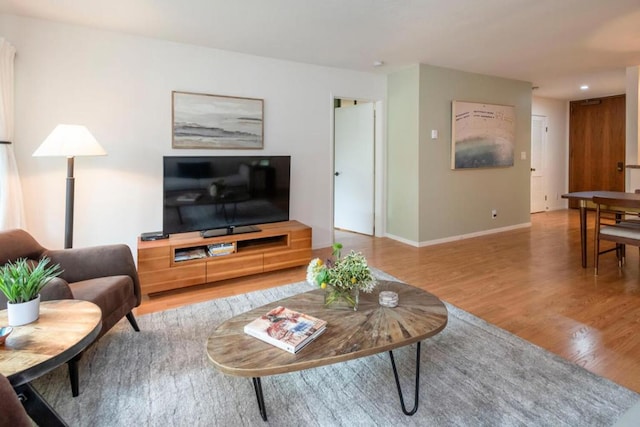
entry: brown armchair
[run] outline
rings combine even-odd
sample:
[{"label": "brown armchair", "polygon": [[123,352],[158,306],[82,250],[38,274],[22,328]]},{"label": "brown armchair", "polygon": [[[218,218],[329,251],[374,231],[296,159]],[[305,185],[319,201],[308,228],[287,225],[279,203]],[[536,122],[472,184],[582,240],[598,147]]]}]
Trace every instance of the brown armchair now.
[{"label": "brown armchair", "polygon": [[27,413],[20,400],[7,378],[0,374],[0,402],[3,402],[0,406],[0,427],[31,427],[32,423]]},{"label": "brown armchair", "polygon": [[[131,309],[140,305],[141,299],[139,279],[130,248],[125,245],[112,245],[56,250],[48,250],[40,245],[35,239],[24,230],[16,229],[0,232],[0,266],[23,257],[36,261],[44,257],[49,257],[52,263],[60,265],[63,271],[59,277],[50,281],[41,292],[41,300],[66,299],[79,299],[93,302],[102,309],[102,329],[96,340],[108,331],[125,316],[135,330],[140,331]],[[79,394],[77,363],[81,354],[68,362],[73,397]],[[6,308],[6,298],[0,292],[0,309]]]}]

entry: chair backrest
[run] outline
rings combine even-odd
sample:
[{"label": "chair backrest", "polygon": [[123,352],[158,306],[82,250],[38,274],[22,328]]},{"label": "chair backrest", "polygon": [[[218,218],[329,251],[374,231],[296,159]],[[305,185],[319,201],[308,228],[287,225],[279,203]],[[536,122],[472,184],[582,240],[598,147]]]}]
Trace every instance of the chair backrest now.
[{"label": "chair backrest", "polygon": [[[621,267],[624,263],[624,245],[632,245],[640,247],[640,221],[638,216],[640,215],[640,194],[627,193],[615,198],[607,197],[594,197],[593,202],[596,206],[596,211],[594,243],[594,270],[596,275],[598,275],[599,258],[601,254],[615,250],[618,261],[618,266]],[[615,248],[601,250],[600,245],[600,240],[604,240],[616,243]]]},{"label": "chair backrest", "polygon": [[602,207],[605,207],[609,210],[627,211],[634,212],[640,212],[640,193],[636,196],[634,192],[633,197],[625,198],[593,197],[593,203]]},{"label": "chair backrest", "polygon": [[13,230],[0,231],[0,265],[3,265],[10,261],[15,261],[20,258],[34,259],[35,260],[39,259],[46,249],[39,244],[29,233],[21,229],[11,229]]},{"label": "chair backrest", "polygon": [[621,198],[598,197],[594,197],[593,201],[596,205],[595,235],[596,251],[599,251],[599,239],[607,240],[622,244],[628,244],[640,246],[640,221],[638,217],[640,213],[640,195],[634,198],[625,197]]}]

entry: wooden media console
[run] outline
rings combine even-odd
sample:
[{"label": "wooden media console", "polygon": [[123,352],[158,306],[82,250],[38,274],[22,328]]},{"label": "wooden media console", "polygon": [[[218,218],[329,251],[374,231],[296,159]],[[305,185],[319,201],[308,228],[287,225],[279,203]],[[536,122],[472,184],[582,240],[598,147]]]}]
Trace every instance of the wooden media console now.
[{"label": "wooden media console", "polygon": [[230,234],[221,236],[204,238],[197,232],[174,234],[167,239],[152,241],[142,241],[138,239],[138,269],[142,295],[271,271],[305,265],[311,260],[312,228],[296,221],[274,223],[257,225],[260,231],[242,234]]}]

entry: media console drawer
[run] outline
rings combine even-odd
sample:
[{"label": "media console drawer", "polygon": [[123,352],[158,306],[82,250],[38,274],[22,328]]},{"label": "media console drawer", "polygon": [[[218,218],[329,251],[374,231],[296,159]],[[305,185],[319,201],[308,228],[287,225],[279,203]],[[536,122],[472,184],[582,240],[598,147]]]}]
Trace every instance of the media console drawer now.
[{"label": "media console drawer", "polygon": [[206,262],[206,276],[207,282],[211,282],[249,275],[263,273],[263,254],[256,254],[240,256],[219,256]]},{"label": "media console drawer", "polygon": [[[310,227],[296,221],[282,222],[256,225],[261,230],[251,233],[204,238],[195,232],[171,235],[168,239],[152,241],[142,241],[138,238],[138,270],[140,278],[142,295],[196,285],[298,266],[306,265],[311,258],[312,231]],[[210,245],[217,247],[232,247],[228,253],[212,257],[206,250]],[[200,249],[204,249],[205,256],[198,258]],[[181,262],[176,260],[176,253],[180,255]]]},{"label": "media console drawer", "polygon": [[147,294],[196,285],[205,283],[206,275],[206,269],[204,264],[193,264],[175,267],[151,271],[139,271],[139,277],[141,284],[141,294]]}]

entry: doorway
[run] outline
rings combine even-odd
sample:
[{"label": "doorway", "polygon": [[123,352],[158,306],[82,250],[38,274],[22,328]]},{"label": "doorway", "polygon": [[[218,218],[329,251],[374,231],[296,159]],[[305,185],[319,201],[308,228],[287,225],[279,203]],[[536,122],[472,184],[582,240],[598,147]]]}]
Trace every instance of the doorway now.
[{"label": "doorway", "polygon": [[[625,108],[625,95],[619,95],[608,97],[570,102],[569,139],[569,192],[597,190],[606,191],[625,191]],[[570,207],[577,207],[577,203],[570,203]]]},{"label": "doorway", "polygon": [[334,228],[371,236],[375,235],[375,181],[375,102],[335,99],[334,104]]},{"label": "doorway", "polygon": [[531,138],[531,167],[530,165],[531,175],[530,181],[531,189],[531,198],[530,213],[536,213],[546,211],[547,207],[547,199],[545,181],[545,160],[547,125],[547,116],[532,115]]}]

